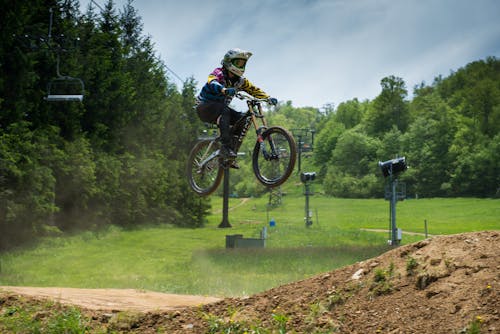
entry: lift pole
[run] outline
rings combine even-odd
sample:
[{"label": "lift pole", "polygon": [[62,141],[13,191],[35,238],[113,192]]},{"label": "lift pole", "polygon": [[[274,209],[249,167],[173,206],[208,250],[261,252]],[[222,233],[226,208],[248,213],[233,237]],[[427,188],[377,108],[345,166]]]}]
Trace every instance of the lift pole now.
[{"label": "lift pole", "polygon": [[385,198],[390,200],[390,224],[391,238],[390,242],[392,246],[396,246],[400,244],[401,238],[400,231],[396,225],[396,205],[398,198],[396,190],[397,184],[397,176],[408,168],[406,162],[405,157],[397,158],[383,162],[379,161],[378,163],[384,177],[389,177],[389,181],[390,197]]},{"label": "lift pole", "polygon": [[398,237],[398,231],[396,223],[396,211],[397,195],[396,190],[397,182],[397,178],[396,178],[391,175],[390,176],[391,198],[390,203],[390,207],[391,213],[390,211],[391,221],[391,245],[395,246],[399,245],[400,241]]},{"label": "lift pole", "polygon": [[228,216],[229,198],[229,171],[230,169],[228,165],[229,165],[227,161],[226,160],[223,164],[224,175],[223,184],[223,201],[222,220],[218,227],[221,228],[228,228],[232,227],[230,223],[229,222]]},{"label": "lift pole", "polygon": [[309,196],[314,194],[312,193],[310,186],[311,188],[311,183],[315,178],[317,173],[313,172],[302,172],[300,175],[301,182],[304,183],[305,191],[304,190],[305,200],[305,215],[304,219],[305,221],[306,227],[310,227],[313,224],[311,212],[309,208]]},{"label": "lift pole", "polygon": [[305,183],[305,223],[307,228],[313,224],[311,214],[309,208],[309,196],[312,195],[310,188],[310,183],[309,182]]}]

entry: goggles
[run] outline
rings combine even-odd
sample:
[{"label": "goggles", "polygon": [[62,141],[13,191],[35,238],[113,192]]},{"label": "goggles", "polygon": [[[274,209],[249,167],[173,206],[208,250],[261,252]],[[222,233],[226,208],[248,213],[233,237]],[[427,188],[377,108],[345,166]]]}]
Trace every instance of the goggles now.
[{"label": "goggles", "polygon": [[238,68],[243,69],[244,69],[247,61],[246,59],[236,58],[231,60],[231,64]]}]

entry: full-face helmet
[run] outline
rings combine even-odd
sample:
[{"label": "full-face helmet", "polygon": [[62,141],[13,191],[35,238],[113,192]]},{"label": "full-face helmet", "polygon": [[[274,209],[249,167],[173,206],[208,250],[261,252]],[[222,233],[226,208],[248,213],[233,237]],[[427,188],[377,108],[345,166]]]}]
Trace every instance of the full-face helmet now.
[{"label": "full-face helmet", "polygon": [[225,55],[221,63],[228,71],[234,74],[239,77],[243,75],[244,73],[247,60],[252,56],[252,52],[242,50],[238,48],[235,48],[228,51]]}]

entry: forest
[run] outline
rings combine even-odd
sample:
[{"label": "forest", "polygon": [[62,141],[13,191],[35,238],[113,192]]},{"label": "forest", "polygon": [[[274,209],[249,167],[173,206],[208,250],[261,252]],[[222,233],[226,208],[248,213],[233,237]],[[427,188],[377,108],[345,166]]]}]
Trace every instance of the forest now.
[{"label": "forest", "polygon": [[[209,199],[199,197],[189,189],[184,173],[187,154],[205,127],[193,110],[197,83],[194,78],[187,79],[180,88],[170,79],[165,64],[156,54],[154,44],[143,29],[141,18],[130,0],[122,9],[109,0],[103,10],[90,6],[81,14],[77,0],[35,0],[9,2],[1,12],[0,73],[0,249],[7,249],[45,235],[80,230],[98,230],[112,224],[130,228],[147,224],[170,224],[182,227],[202,227],[209,208]],[[318,108],[295,108],[291,99],[266,110],[269,123],[290,129],[295,136],[301,128],[311,151],[307,153],[308,164],[318,170],[318,180],[326,196],[353,198],[376,198],[384,196],[384,181],[377,162],[405,156],[409,167],[401,177],[409,197],[500,197],[500,61],[492,55],[467,64],[446,76],[438,75],[431,84],[422,83],[412,89],[411,98],[403,78],[392,76],[381,78],[381,93],[372,100],[351,100]],[[50,83],[63,76],[82,79],[83,101],[50,102],[47,98]],[[266,193],[251,174],[250,161],[241,159],[242,169],[230,177],[234,192],[241,196],[260,196]],[[242,150],[249,150],[253,143],[247,140]]]}]

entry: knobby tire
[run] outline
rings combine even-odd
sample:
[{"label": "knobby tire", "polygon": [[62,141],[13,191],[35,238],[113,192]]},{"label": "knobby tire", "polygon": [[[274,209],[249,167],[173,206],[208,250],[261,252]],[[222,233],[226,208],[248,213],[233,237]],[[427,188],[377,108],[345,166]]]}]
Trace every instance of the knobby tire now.
[{"label": "knobby tire", "polygon": [[200,166],[200,162],[205,159],[220,148],[220,142],[209,139],[206,139],[198,142],[192,149],[189,156],[187,164],[187,175],[190,186],[196,193],[202,196],[207,196],[213,193],[218,187],[222,179],[223,173],[223,169],[220,165],[219,161],[220,157],[215,157],[204,165]]},{"label": "knobby tire", "polygon": [[295,165],[297,148],[293,137],[288,131],[283,128],[278,126],[267,128],[262,135],[266,151],[271,156],[266,158],[263,153],[261,145],[258,141],[254,148],[252,159],[254,173],[259,182],[268,187],[276,187],[284,183],[289,177],[293,171]]}]

